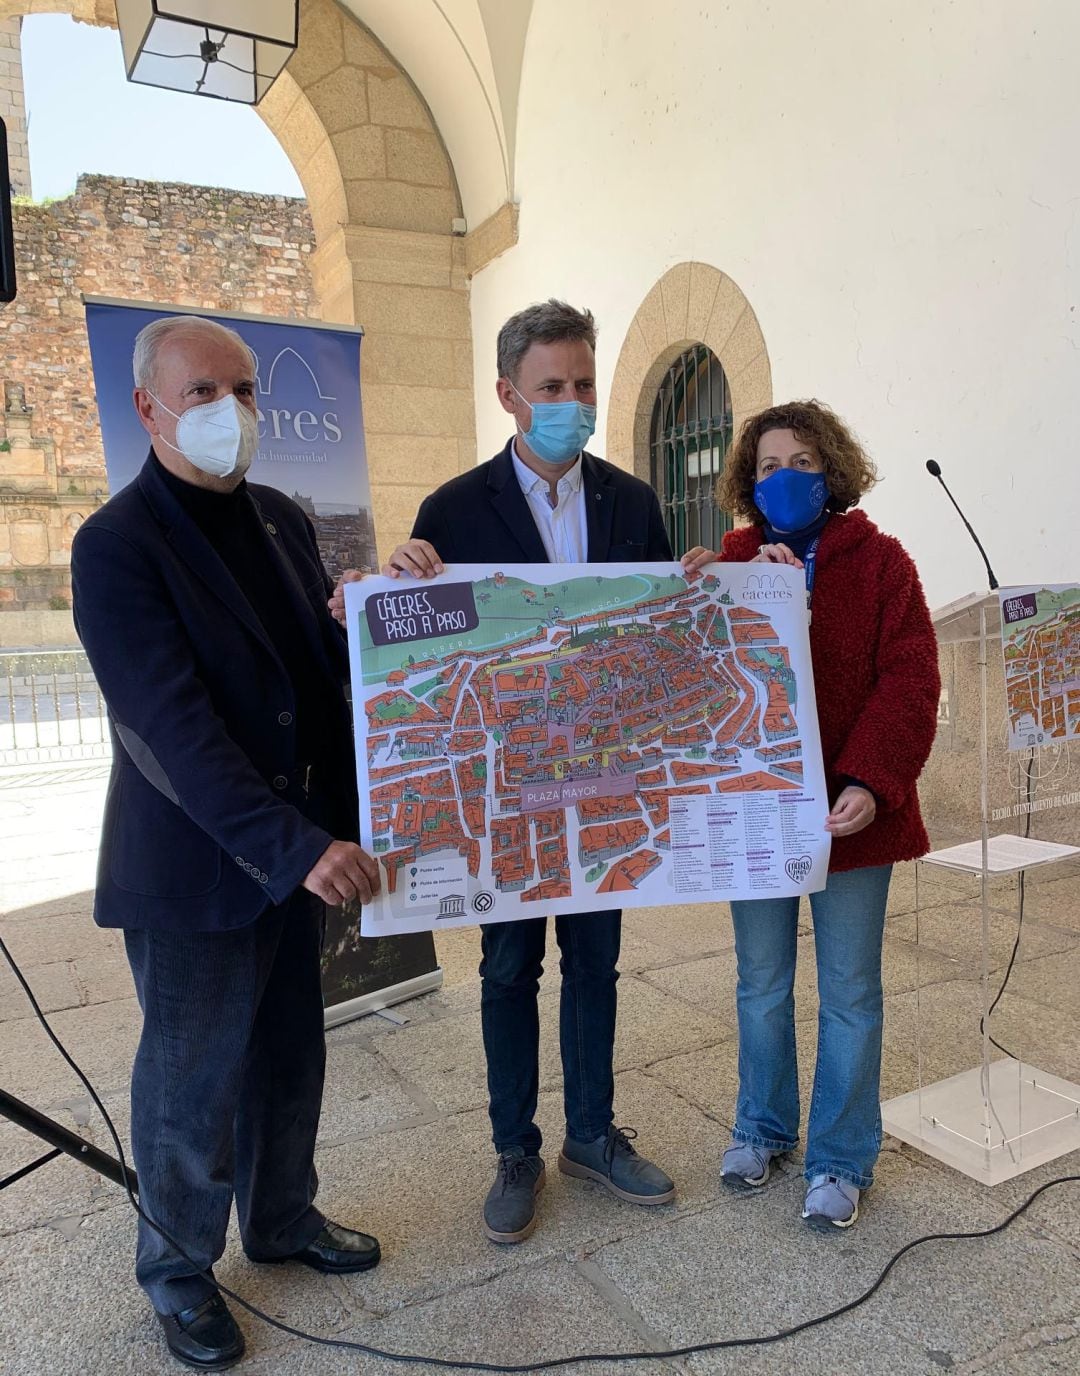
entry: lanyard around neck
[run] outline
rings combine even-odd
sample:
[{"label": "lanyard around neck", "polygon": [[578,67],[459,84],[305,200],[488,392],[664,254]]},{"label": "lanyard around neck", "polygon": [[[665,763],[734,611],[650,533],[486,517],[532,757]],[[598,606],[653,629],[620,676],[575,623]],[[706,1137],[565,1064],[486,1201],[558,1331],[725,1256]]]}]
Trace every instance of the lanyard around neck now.
[{"label": "lanyard around neck", "polygon": [[814,537],[807,549],[803,560],[806,584],[806,592],[808,616],[808,622],[812,615],[812,601],[816,570],[816,561],[820,539],[820,534]]}]

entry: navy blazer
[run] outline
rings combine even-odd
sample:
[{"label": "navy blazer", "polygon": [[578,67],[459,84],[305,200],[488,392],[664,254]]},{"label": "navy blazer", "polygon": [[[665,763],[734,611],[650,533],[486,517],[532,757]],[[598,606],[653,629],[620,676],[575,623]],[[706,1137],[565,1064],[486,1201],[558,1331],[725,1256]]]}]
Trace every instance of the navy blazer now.
[{"label": "navy blazer", "polygon": [[[543,542],[516,474],[511,456],[512,439],[495,458],[448,481],[422,502],[411,535],[429,542],[444,563],[522,563],[549,562]],[[588,453],[582,455],[589,562],[622,562],[667,561],[673,556],[655,492],[647,483]]]},{"label": "navy blazer", "polygon": [[344,638],[326,608],[330,587],[308,518],[292,500],[270,487],[251,485],[247,489],[315,659],[334,686],[325,703],[334,758],[321,762],[324,789],[339,802],[316,823],[308,815],[295,750],[295,702],[290,678],[239,585],[148,460],[134,481],[86,520],[72,543],[72,580],[75,623],[108,707],[114,755],[103,822],[94,918],[102,926],[202,931],[240,928],[294,893],[333,838],[356,839],[355,777],[350,719],[343,689],[348,667]]}]

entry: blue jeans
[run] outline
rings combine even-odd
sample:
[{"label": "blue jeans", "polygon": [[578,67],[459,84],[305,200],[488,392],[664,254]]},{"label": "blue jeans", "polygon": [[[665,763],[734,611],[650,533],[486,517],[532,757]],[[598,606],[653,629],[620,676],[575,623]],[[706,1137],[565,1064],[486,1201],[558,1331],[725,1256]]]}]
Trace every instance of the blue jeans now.
[{"label": "blue jeans", "polygon": [[[830,1173],[860,1188],[869,1187],[881,1140],[879,1092],[882,1025],[881,954],[891,865],[830,874],[824,891],[811,895],[820,1003],[817,1060],[808,1122],[805,1161],[806,1178]],[[797,1144],[800,1113],[793,992],[796,962],[798,902],[797,898],[732,901],[738,971],[739,1085],[734,1138],[768,1148],[787,1151]]]},{"label": "blue jeans", "polygon": [[[246,927],[224,932],[125,931],[125,943],[145,1021],[132,1075],[132,1144],[142,1208],[207,1272],[222,1254],[234,1192],[242,1241],[247,1253],[262,1260],[290,1255],[310,1244],[325,1222],[312,1203],[317,1185],[313,1156],[322,1095],[325,1059],[320,972],[323,905],[302,889],[291,898]],[[135,1274],[158,1313],[173,1313],[201,1302],[215,1291],[169,1243],[140,1220]]]},{"label": "blue jeans", "polygon": [[[520,1144],[531,1155],[539,1152],[543,1138],[535,1121],[538,1093],[539,1023],[537,998],[546,942],[547,918],[486,925],[482,933],[482,1025],[488,1072],[489,1108],[496,1151]],[[613,1058],[621,920],[620,911],[556,917],[556,936],[561,952],[560,1042],[564,1077],[564,1101],[568,1136],[580,1142],[589,1142],[607,1132],[613,1120]]]}]

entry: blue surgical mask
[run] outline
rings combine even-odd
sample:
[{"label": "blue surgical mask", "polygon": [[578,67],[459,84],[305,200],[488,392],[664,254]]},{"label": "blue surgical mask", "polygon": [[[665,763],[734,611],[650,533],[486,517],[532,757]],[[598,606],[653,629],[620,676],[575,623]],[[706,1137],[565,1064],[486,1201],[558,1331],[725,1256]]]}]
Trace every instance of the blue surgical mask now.
[{"label": "blue surgical mask", "polygon": [[521,432],[531,451],[541,460],[552,465],[561,465],[576,457],[595,431],[596,407],[575,401],[555,403],[529,403],[511,382],[514,391],[531,410],[532,418],[529,430]]},{"label": "blue surgical mask", "polygon": [[795,533],[812,524],[821,514],[828,500],[829,492],[824,474],[807,472],[782,466],[766,478],[757,482],[754,488],[754,502],[773,529],[779,533]]}]

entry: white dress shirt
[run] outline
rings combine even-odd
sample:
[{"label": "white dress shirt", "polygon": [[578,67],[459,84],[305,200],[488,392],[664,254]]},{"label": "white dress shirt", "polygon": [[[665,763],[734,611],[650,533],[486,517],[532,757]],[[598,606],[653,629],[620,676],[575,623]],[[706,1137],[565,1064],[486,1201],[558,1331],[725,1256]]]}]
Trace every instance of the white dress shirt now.
[{"label": "white dress shirt", "polygon": [[588,558],[588,543],[585,496],[581,456],[557,482],[557,505],[551,506],[549,481],[526,466],[518,456],[515,441],[510,450],[516,477],[528,504],[548,557],[552,563],[586,563]]}]

